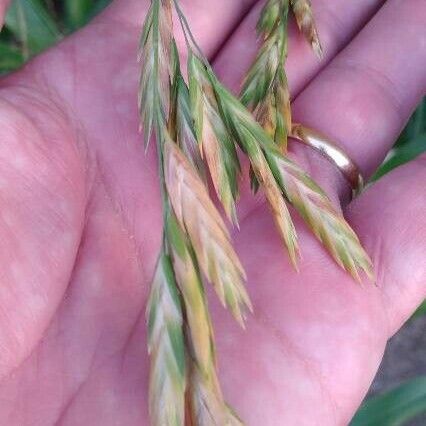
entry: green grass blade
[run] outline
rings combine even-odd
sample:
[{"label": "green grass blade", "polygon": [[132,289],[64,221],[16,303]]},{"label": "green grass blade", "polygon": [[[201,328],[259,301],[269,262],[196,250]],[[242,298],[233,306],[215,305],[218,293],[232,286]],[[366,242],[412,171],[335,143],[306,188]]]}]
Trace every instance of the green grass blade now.
[{"label": "green grass blade", "polygon": [[420,133],[415,137],[405,143],[401,145],[397,145],[391,153],[389,159],[384,162],[376,172],[372,178],[373,181],[377,180],[381,177],[397,167],[411,161],[424,152],[426,152],[426,132],[422,132],[424,133]]},{"label": "green grass blade", "polygon": [[366,401],[355,416],[349,426],[399,426],[421,414],[426,411],[426,375],[407,382],[388,392]]},{"label": "green grass blade", "polygon": [[426,315],[426,299],[419,307],[415,312],[411,318],[414,319],[418,318],[422,316]]},{"label": "green grass blade", "polygon": [[67,24],[71,30],[75,30],[83,26],[88,23],[91,17],[92,9],[94,8],[94,4],[93,0],[64,0],[64,10]]},{"label": "green grass blade", "polygon": [[426,133],[426,96],[420,103],[413,114],[406,126],[397,142],[397,146],[407,143],[421,133]]},{"label": "green grass blade", "polygon": [[40,52],[58,41],[61,37],[61,33],[57,24],[40,0],[14,0],[11,5],[5,20],[5,24],[7,28],[16,38],[21,44],[24,57],[29,57]]},{"label": "green grass blade", "polygon": [[92,11],[91,14],[91,18],[92,18],[99,13],[108,6],[111,2],[111,0],[98,0],[94,2],[94,6]]},{"label": "green grass blade", "polygon": [[22,53],[20,49],[10,43],[0,41],[0,74],[2,74],[16,69],[20,67],[24,62],[24,58]]}]

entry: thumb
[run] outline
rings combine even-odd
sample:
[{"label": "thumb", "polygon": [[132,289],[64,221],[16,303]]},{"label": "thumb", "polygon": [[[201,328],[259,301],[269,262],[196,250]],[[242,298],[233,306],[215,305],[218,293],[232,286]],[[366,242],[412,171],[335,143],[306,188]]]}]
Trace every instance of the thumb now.
[{"label": "thumb", "polygon": [[387,315],[389,336],[393,335],[411,315],[417,307],[426,297],[426,264],[424,260],[424,256],[426,249],[426,219],[424,213],[426,206],[426,194],[424,190],[424,183],[426,178],[425,155],[409,164],[399,168],[372,186],[349,207],[347,213],[351,222],[364,238],[368,252],[372,255],[376,270],[377,283],[382,296],[383,307]]}]

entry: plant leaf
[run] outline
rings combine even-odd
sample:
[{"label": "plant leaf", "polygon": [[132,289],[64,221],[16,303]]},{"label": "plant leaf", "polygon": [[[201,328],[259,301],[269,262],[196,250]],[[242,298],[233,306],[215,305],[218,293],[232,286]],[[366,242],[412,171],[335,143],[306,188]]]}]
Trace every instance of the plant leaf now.
[{"label": "plant leaf", "polygon": [[426,315],[426,299],[418,308],[415,312],[411,318],[414,319],[418,318],[422,316]]},{"label": "plant leaf", "polygon": [[74,30],[79,28],[85,25],[89,20],[91,18],[93,6],[93,1],[81,0],[65,0],[64,5],[64,10],[67,24]]},{"label": "plant leaf", "polygon": [[350,426],[399,426],[412,419],[418,415],[426,411],[426,376],[422,376],[411,380],[390,391],[366,401],[359,410],[350,424]]},{"label": "plant leaf", "polygon": [[379,168],[371,179],[373,181],[377,180],[394,169],[413,160],[418,156],[424,152],[426,152],[426,132],[419,134],[401,145],[395,147],[391,152],[389,157]]},{"label": "plant leaf", "polygon": [[59,41],[61,38],[61,33],[56,23],[44,6],[40,0],[14,0],[9,9],[5,19],[5,24],[8,30],[11,31],[16,38],[23,45],[23,55],[27,58],[36,54]]},{"label": "plant leaf", "polygon": [[14,70],[20,67],[26,61],[20,49],[13,45],[5,42],[0,42],[0,73],[3,73]]}]

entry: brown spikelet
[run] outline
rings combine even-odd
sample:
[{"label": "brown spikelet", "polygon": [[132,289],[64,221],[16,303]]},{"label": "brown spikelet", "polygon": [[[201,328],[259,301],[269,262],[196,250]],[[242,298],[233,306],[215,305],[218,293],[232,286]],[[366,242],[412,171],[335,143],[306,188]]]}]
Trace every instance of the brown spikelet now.
[{"label": "brown spikelet", "polygon": [[222,219],[210,198],[204,185],[176,144],[168,139],[164,146],[164,165],[166,186],[173,210],[179,224],[188,235],[201,268],[209,281],[213,283],[216,291],[222,303],[229,307],[235,318],[243,325],[244,319],[244,312],[246,308],[251,309],[250,301],[244,286],[245,278],[245,273],[240,261],[231,244],[229,234]]},{"label": "brown spikelet", "polygon": [[322,58],[323,52],[315,22],[314,18],[311,4],[310,0],[291,0],[291,4],[299,28],[304,35],[307,40],[311,45],[314,51],[318,58]]},{"label": "brown spikelet", "polygon": [[182,310],[170,260],[167,255],[162,254],[159,259],[152,284],[147,312],[148,328],[148,345],[151,363],[150,373],[149,406],[150,415],[153,426],[173,425],[180,426],[184,424],[184,399],[186,384],[185,359]]}]

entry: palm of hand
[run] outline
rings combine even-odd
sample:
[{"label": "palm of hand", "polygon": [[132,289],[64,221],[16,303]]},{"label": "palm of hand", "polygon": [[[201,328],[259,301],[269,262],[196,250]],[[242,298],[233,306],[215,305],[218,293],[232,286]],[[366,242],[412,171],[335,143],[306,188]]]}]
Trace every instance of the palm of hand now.
[{"label": "palm of hand", "polygon": [[[127,1],[117,3],[100,20],[35,61],[27,69],[3,82],[1,108],[0,184],[2,204],[0,228],[2,239],[0,258],[3,279],[0,294],[0,419],[2,424],[14,425],[83,424],[147,425],[147,384],[148,370],[144,310],[151,276],[159,246],[161,219],[155,158],[152,148],[146,157],[141,147],[135,103],[138,69],[134,59],[138,29],[120,20],[125,11],[137,10],[137,24],[141,21],[139,2]],[[409,204],[415,222],[392,234],[388,230],[405,222],[389,210],[379,217],[378,205],[385,207],[395,201],[394,176],[367,192],[350,210],[349,219],[359,232],[375,262],[379,287],[358,288],[333,262],[303,226],[298,226],[303,254],[299,275],[294,272],[286,259],[266,208],[260,203],[242,197],[241,232],[235,235],[236,246],[249,275],[249,290],[256,310],[243,333],[220,307],[212,301],[219,351],[220,370],[225,394],[248,424],[345,424],[356,409],[375,373],[387,339],[425,294],[425,272],[419,260],[422,251],[416,230],[426,225],[420,213],[426,202],[424,195],[413,202],[417,189],[411,181],[413,173],[426,173],[415,164],[399,172],[398,183],[407,189],[397,197]],[[244,34],[244,25],[220,55],[216,66],[235,84],[241,72],[228,62]],[[304,102],[314,102],[328,80],[325,70],[294,105],[315,123],[315,107],[306,108]],[[337,196],[335,171],[320,171],[309,162],[313,174]],[[397,129],[383,129],[373,136],[384,141],[372,153],[380,158]],[[241,11],[241,4],[235,1],[221,31],[226,34]],[[296,69],[301,76],[294,84],[300,88],[315,68],[305,62]],[[202,36],[207,50],[212,52],[224,39],[217,35]],[[365,2],[364,20],[381,2]],[[398,257],[398,246],[403,245],[406,253],[404,265]],[[363,165],[365,170],[372,167],[377,159]],[[404,106],[407,116],[412,105]],[[339,45],[330,43],[332,52]]]}]

